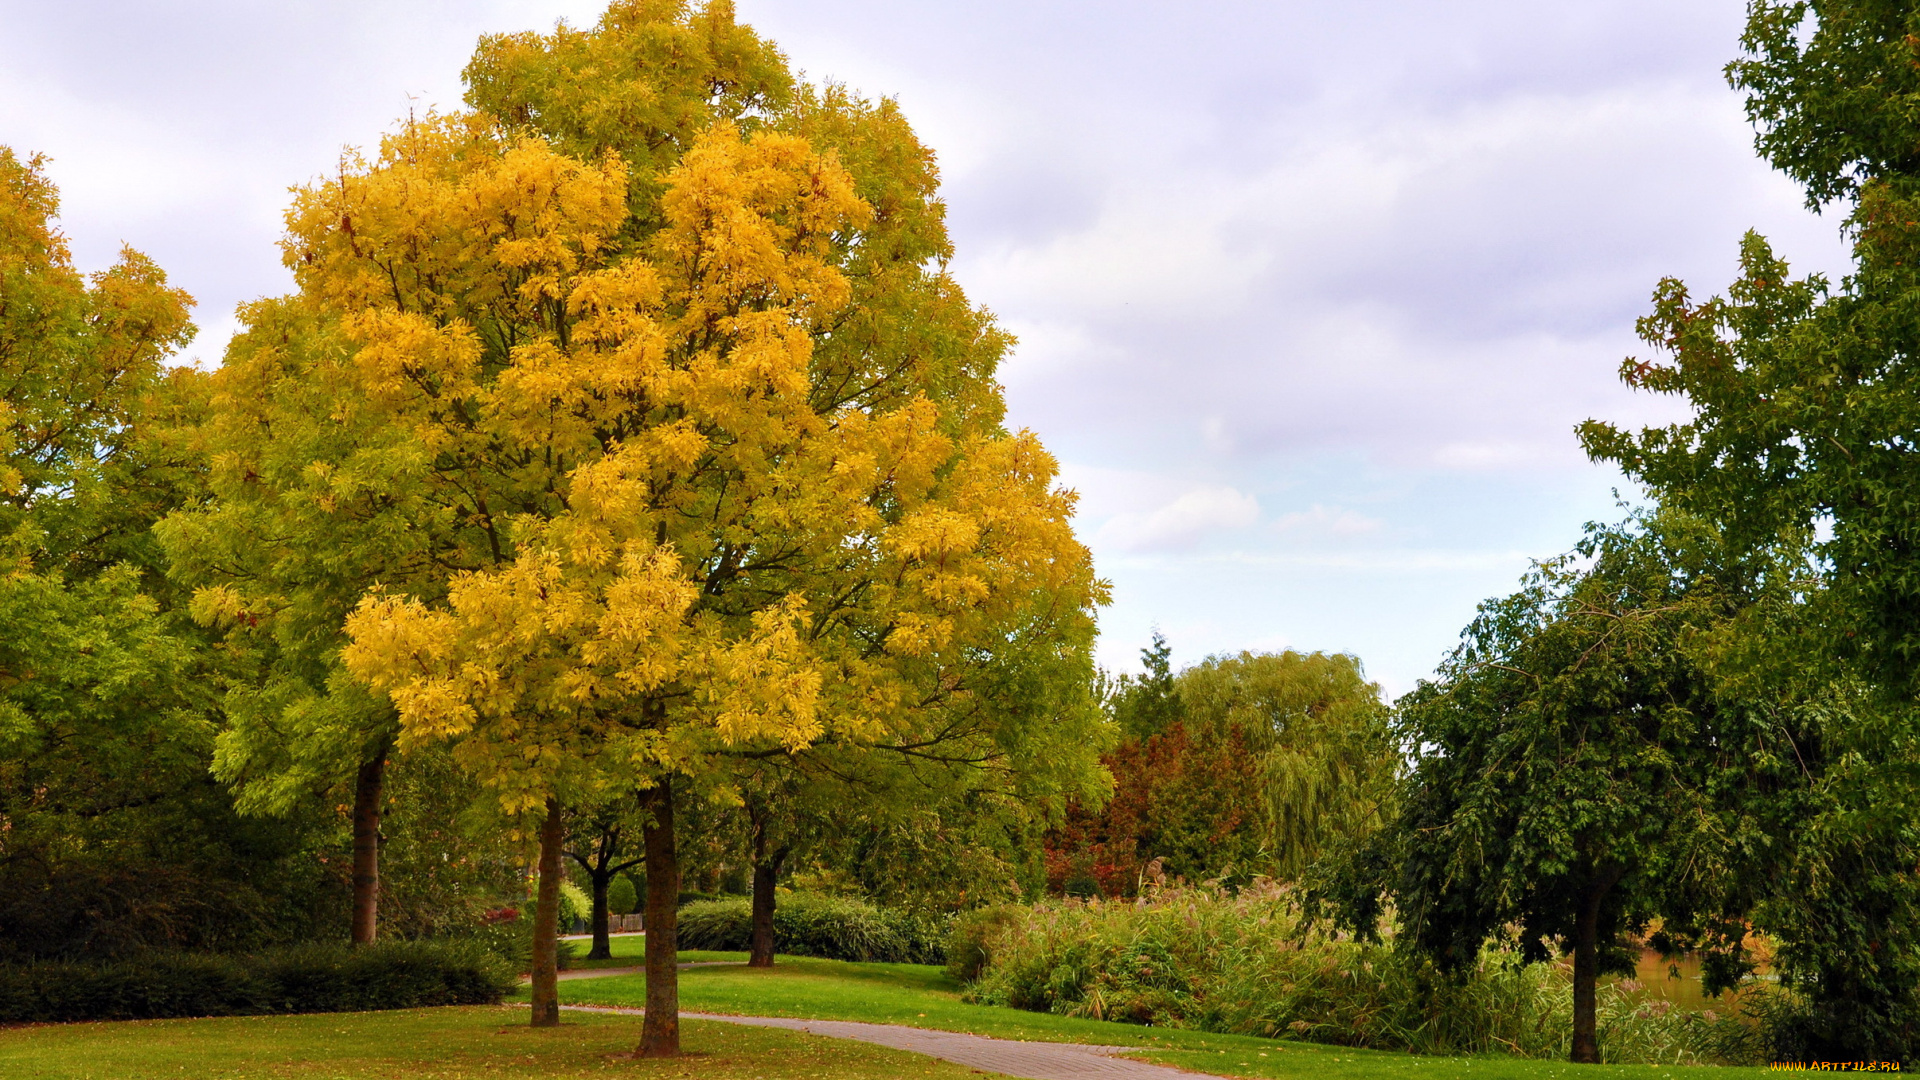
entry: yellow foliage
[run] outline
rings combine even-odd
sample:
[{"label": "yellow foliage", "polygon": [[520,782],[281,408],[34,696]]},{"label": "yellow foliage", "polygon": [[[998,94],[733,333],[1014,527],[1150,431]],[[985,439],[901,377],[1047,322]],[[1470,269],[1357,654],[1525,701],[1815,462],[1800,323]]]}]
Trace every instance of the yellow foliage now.
[{"label": "yellow foliage", "polygon": [[[375,162],[347,161],[337,177],[298,194],[284,248],[305,294],[336,315],[352,352],[330,369],[341,415],[408,433],[421,458],[408,474],[490,537],[492,555],[448,578],[444,595],[374,592],[348,617],[344,665],[398,708],[402,746],[442,739],[517,812],[568,795],[698,768],[706,753],[747,744],[801,750],[823,739],[871,739],[912,726],[916,711],[963,698],[970,653],[1036,616],[1090,630],[1090,608],[1105,599],[1070,525],[1073,497],[1054,488],[1055,464],[1034,438],[971,426],[925,387],[894,392],[886,408],[863,408],[824,392],[815,346],[853,313],[845,239],[873,223],[873,210],[835,159],[799,135],[713,124],[662,178],[659,227],[636,239],[621,159],[581,162],[475,117],[428,117],[386,140]],[[355,480],[326,473],[327,498],[354,498]]]}]

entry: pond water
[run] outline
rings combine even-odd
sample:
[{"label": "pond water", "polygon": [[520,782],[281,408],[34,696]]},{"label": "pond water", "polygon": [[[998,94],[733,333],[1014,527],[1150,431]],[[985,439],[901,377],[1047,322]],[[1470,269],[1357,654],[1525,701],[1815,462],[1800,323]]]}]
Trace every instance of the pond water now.
[{"label": "pond water", "polygon": [[1636,966],[1635,980],[1650,997],[1667,1000],[1675,1007],[1696,1011],[1710,1009],[1725,1010],[1732,1002],[1731,995],[1724,994],[1717,998],[1706,997],[1701,979],[1701,964],[1696,958],[1688,956],[1669,961],[1664,959],[1656,951],[1648,950],[1643,952]]}]

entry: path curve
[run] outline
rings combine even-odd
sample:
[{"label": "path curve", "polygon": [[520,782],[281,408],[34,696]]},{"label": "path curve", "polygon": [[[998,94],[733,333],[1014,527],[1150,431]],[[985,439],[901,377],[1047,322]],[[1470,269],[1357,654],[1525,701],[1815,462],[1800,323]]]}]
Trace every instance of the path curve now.
[{"label": "path curve", "polygon": [[[1216,1075],[1193,1073],[1175,1068],[1111,1056],[1141,1048],[1011,1040],[886,1024],[681,1012],[679,1017],[787,1029],[822,1036],[855,1040],[927,1055],[973,1068],[1031,1080],[1189,1080]],[[644,1009],[603,1006],[562,1005],[565,1010],[643,1015]]]}]

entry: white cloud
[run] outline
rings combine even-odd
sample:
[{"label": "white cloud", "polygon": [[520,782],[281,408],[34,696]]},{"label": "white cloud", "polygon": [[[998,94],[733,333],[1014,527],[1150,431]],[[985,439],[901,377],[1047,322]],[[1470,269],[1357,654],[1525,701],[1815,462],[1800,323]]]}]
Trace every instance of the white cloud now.
[{"label": "white cloud", "polygon": [[1349,509],[1314,504],[1309,510],[1285,514],[1275,521],[1273,529],[1292,538],[1311,541],[1320,540],[1349,540],[1377,533],[1382,529],[1384,522]]},{"label": "white cloud", "polygon": [[1144,551],[1178,549],[1193,546],[1208,533],[1248,527],[1258,520],[1259,508],[1255,498],[1230,487],[1206,487],[1191,491],[1148,513],[1125,513],[1112,516],[1097,533],[1096,546],[1122,551]]}]

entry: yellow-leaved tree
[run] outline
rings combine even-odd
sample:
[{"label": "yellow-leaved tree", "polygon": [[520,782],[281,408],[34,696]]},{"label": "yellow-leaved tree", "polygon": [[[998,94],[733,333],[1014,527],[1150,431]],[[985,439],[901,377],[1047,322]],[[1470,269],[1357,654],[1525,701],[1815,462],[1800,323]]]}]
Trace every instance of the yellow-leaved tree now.
[{"label": "yellow-leaved tree", "polygon": [[674,791],[726,799],[738,763],[817,748],[888,755],[917,769],[1004,777],[1001,802],[1030,810],[1101,794],[1104,728],[1090,697],[1092,611],[1104,593],[1070,527],[1072,496],[1054,487],[1054,464],[1031,435],[1005,432],[994,370],[1010,341],[952,280],[934,163],[893,104],[795,85],[776,49],[736,23],[725,0],[694,10],[676,0],[622,0],[591,30],[487,39],[467,73],[473,112],[414,121],[295,197],[284,247],[299,293],[247,307],[197,437],[209,461],[211,497],[162,529],[176,572],[198,586],[194,609],[258,669],[229,692],[219,766],[261,810],[350,777],[356,792],[356,939],[372,938],[381,775],[388,748],[442,744],[514,814],[539,820],[541,881],[535,919],[535,1024],[556,1022],[555,932],[563,812],[643,789],[647,810],[649,1008],[643,1052],[676,1052]]},{"label": "yellow-leaved tree", "polygon": [[[376,415],[435,463],[417,474],[498,539],[492,560],[451,573],[443,593],[376,592],[347,621],[346,667],[394,703],[401,747],[441,739],[516,812],[543,810],[534,1021],[557,1021],[551,959],[563,805],[625,785],[648,789],[649,1003],[642,1053],[677,1053],[673,959],[672,785],[713,775],[716,758],[760,747],[797,751],[822,740],[892,742],[967,713],[974,694],[1007,677],[1009,649],[1083,674],[1102,587],[1069,525],[1074,496],[1054,486],[1055,464],[1032,435],[1004,433],[995,411],[954,407],[998,390],[943,396],[897,365],[883,406],[832,394],[845,371],[815,362],[819,338],[844,320],[855,291],[841,264],[874,213],[846,169],[800,134],[710,125],[661,178],[657,228],[633,227],[627,164],[613,153],[582,161],[475,114],[409,123],[377,156],[299,193],[286,250],[304,295],[335,316],[353,346],[322,377],[339,381],[342,414]],[[1039,733],[1031,742],[1090,746],[1097,731]],[[1074,709],[1027,723],[1094,724]],[[992,324],[962,304],[972,327]]]}]

